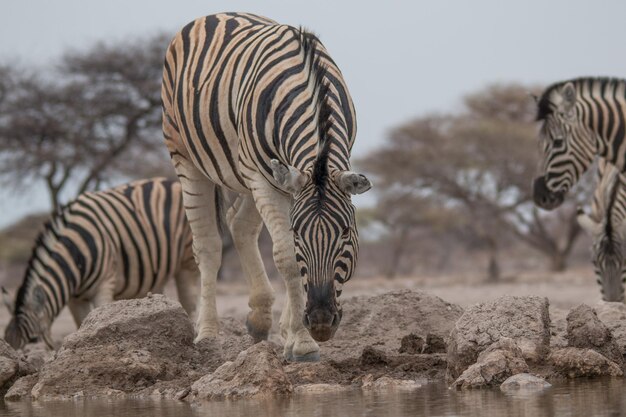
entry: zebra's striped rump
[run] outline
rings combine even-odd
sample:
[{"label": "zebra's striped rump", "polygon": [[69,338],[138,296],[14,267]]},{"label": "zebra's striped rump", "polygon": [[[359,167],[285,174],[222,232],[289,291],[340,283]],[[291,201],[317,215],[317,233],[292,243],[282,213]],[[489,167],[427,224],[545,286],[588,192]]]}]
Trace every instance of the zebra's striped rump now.
[{"label": "zebra's striped rump", "polygon": [[606,159],[623,171],[626,152],[626,126],[624,113],[626,109],[626,83],[622,80],[610,78],[580,78],[558,83],[545,90],[538,102],[538,111],[537,120],[541,122],[540,139],[543,152],[543,175],[535,180],[533,190],[534,201],[541,208],[552,209],[560,205],[565,195],[578,181],[588,168],[596,155]]},{"label": "zebra's striped rump", "polygon": [[71,311],[78,325],[92,306],[119,299],[144,297],[148,292],[161,292],[167,279],[180,273],[182,269],[196,270],[191,247],[191,235],[182,204],[182,191],[179,183],[163,178],[137,181],[113,189],[99,192],[84,193],[54,214],[36,241],[21,285],[17,294],[12,313],[13,317],[6,330],[5,339],[16,348],[43,337],[48,344],[51,324],[65,306],[82,305],[81,314]]}]

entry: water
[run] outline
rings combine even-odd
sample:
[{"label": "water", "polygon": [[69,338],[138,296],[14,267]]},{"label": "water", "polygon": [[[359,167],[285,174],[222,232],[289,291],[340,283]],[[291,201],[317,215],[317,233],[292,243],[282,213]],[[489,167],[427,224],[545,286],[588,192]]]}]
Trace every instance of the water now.
[{"label": "water", "polygon": [[266,416],[305,417],[339,416],[343,417],[372,416],[398,417],[403,416],[506,416],[511,417],[574,416],[615,416],[626,415],[626,384],[623,379],[609,379],[591,380],[580,379],[558,384],[544,392],[532,394],[504,394],[497,389],[491,390],[460,391],[448,390],[444,384],[432,383],[413,391],[392,391],[373,393],[363,393],[359,391],[328,394],[316,394],[258,400],[243,400],[231,402],[207,402],[190,405],[186,403],[166,400],[82,400],[59,402],[32,402],[0,403],[0,416],[67,417],[81,416],[98,417],[110,416],[129,417],[220,416],[262,417]]}]

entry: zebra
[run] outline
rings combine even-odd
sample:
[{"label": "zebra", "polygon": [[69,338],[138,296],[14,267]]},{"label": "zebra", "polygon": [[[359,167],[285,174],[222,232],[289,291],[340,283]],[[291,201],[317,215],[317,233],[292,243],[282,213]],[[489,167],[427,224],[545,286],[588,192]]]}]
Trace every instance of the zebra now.
[{"label": "zebra", "polygon": [[602,296],[604,301],[624,302],[623,282],[626,278],[626,265],[624,265],[623,242],[624,238],[626,213],[626,180],[612,164],[599,160],[597,173],[598,181],[594,194],[590,216],[579,207],[577,218],[580,225],[593,239],[592,248],[592,259],[597,280],[601,287]]},{"label": "zebra", "polygon": [[546,89],[538,100],[537,120],[542,123],[539,135],[543,150],[543,174],[533,181],[533,199],[536,205],[547,210],[551,210],[561,205],[567,192],[575,185],[597,156],[615,165],[620,172],[625,171],[626,145],[624,139],[626,132],[625,114],[626,108],[626,82],[620,79],[608,78],[588,78],[575,79],[554,84]]},{"label": "zebra", "polygon": [[317,37],[303,29],[280,24],[261,16],[243,13],[223,13],[199,18],[186,25],[173,39],[166,53],[162,89],[164,138],[183,188],[183,198],[192,231],[194,252],[202,275],[196,341],[217,336],[218,326],[215,295],[215,280],[221,261],[220,231],[214,215],[222,206],[219,190],[230,190],[238,195],[224,215],[251,289],[246,325],[255,340],[266,339],[272,322],[271,311],[275,296],[259,254],[258,237],[264,223],[272,237],[274,261],[286,284],[287,298],[280,320],[280,332],[285,341],[283,354],[289,361],[319,360],[319,347],[315,341],[326,341],[334,335],[342,316],[342,310],[338,300],[344,283],[350,279],[357,262],[358,237],[351,195],[360,194],[370,189],[372,183],[363,175],[350,170],[350,156],[356,133],[355,109],[341,73]]},{"label": "zebra", "polygon": [[54,348],[50,333],[52,323],[66,304],[78,328],[91,309],[114,300],[143,297],[149,292],[160,293],[170,277],[175,276],[179,300],[190,316],[195,308],[199,272],[193,257],[191,232],[183,209],[181,184],[165,177],[137,181],[104,191],[83,193],[53,214],[36,240],[22,283],[13,302],[3,287],[3,298],[13,317],[5,330],[5,340],[17,350],[27,343],[43,340],[50,348]]}]

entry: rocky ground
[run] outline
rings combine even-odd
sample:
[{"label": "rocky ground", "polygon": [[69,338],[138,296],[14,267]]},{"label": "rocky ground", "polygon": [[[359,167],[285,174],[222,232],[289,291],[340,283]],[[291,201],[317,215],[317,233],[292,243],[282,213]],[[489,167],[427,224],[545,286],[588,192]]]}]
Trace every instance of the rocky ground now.
[{"label": "rocky ground", "polygon": [[335,338],[322,346],[322,359],[316,363],[289,363],[282,358],[279,337],[274,333],[269,341],[255,344],[245,331],[242,319],[223,319],[219,339],[193,344],[193,326],[178,302],[157,294],[140,300],[119,301],[93,310],[78,331],[65,338],[59,350],[53,354],[40,345],[30,345],[18,353],[0,341],[0,384],[7,400],[32,398],[37,400],[101,396],[161,397],[193,401],[344,390],[413,389],[433,380],[444,380],[457,389],[499,387],[503,390],[547,388],[554,379],[599,376],[623,377],[626,348],[626,305],[616,303],[582,304],[569,310],[550,308],[548,298],[532,296],[505,296],[463,308],[428,293],[404,289],[371,296],[360,296],[343,300],[344,319]]}]

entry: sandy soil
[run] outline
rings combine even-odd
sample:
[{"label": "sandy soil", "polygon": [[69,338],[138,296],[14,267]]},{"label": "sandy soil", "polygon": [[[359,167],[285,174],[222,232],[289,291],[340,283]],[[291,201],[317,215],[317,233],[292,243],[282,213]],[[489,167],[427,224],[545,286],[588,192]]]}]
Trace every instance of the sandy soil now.
[{"label": "sandy soil", "polygon": [[[590,269],[577,269],[561,273],[530,273],[511,278],[504,278],[497,284],[488,283],[478,277],[470,276],[422,277],[404,277],[391,280],[380,278],[361,279],[357,277],[345,285],[342,298],[360,295],[375,295],[398,289],[422,290],[438,296],[449,302],[465,306],[493,299],[502,295],[536,295],[548,297],[552,306],[561,309],[568,309],[583,302],[592,305],[601,300],[599,288]],[[245,284],[218,283],[218,310],[221,317],[233,316],[243,318],[248,310],[247,304],[248,292]],[[68,310],[64,309],[53,325],[53,338],[59,340],[76,329]],[[277,322],[284,300],[284,285],[280,282],[273,282],[276,292],[275,315]],[[2,333],[11,316],[3,307],[0,311],[0,329]],[[172,297],[177,296],[172,285],[166,288],[165,294]]]}]

